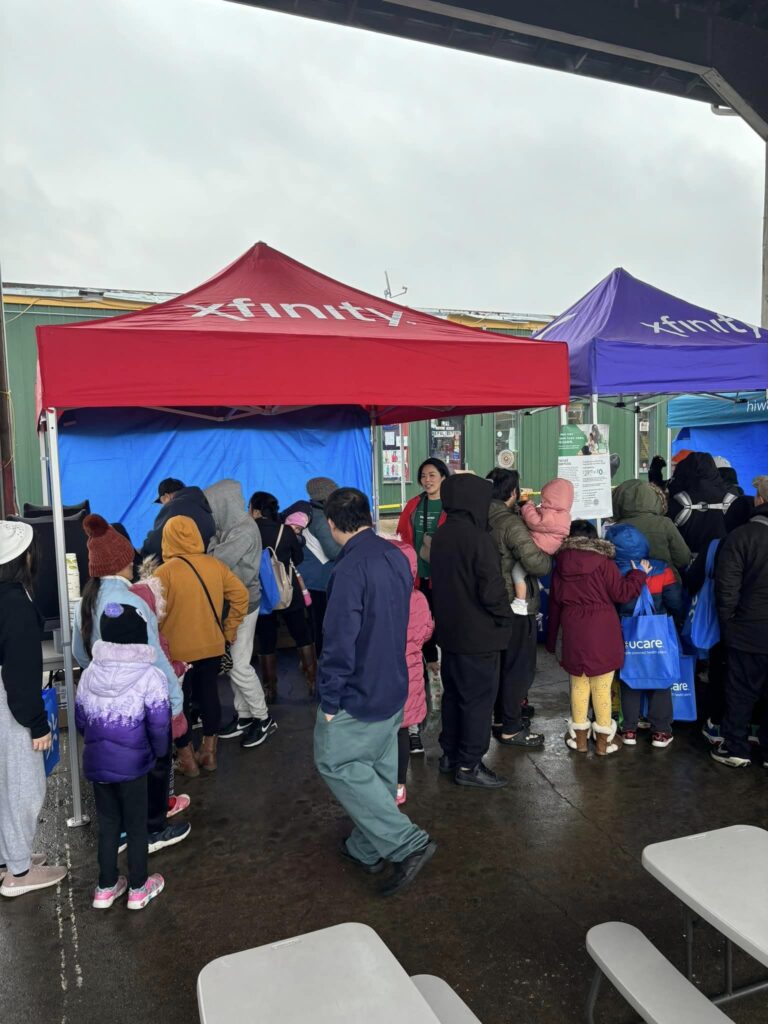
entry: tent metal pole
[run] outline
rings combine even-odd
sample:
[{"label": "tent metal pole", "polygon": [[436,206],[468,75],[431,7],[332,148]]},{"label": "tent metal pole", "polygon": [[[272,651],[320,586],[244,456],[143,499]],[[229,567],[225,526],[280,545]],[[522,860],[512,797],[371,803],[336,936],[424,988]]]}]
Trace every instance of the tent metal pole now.
[{"label": "tent metal pole", "polygon": [[51,502],[50,493],[50,476],[49,472],[50,460],[48,450],[47,427],[44,431],[42,423],[38,424],[38,438],[40,451],[41,473],[42,497],[42,505],[49,506]]},{"label": "tent metal pole", "polygon": [[89,824],[89,818],[82,813],[82,806],[77,735],[75,724],[75,698],[72,635],[66,565],[66,547],[59,457],[57,413],[55,409],[47,409],[46,421],[50,462],[50,472],[55,550],[60,613],[61,633],[68,720],[68,743],[73,814],[67,821],[69,828]]},{"label": "tent metal pole", "polygon": [[372,495],[372,509],[374,526],[378,528],[379,520],[379,478],[378,441],[376,421],[376,410],[374,406],[370,411],[371,433],[371,477],[373,494]]},{"label": "tent metal pole", "polygon": [[[594,425],[598,423],[598,408],[599,396],[594,392],[590,397],[590,412],[591,424]],[[598,536],[602,536],[602,519],[598,517],[595,521]]]},{"label": "tent metal pole", "polygon": [[668,468],[668,477],[672,476],[671,471],[672,447],[672,440],[673,428],[669,427],[667,429],[667,447],[666,460]]},{"label": "tent metal pole", "polygon": [[406,469],[404,431],[404,426],[401,422],[399,425],[399,447],[400,469],[400,487],[401,511],[404,509],[407,502],[407,492]]},{"label": "tent metal pole", "polygon": [[763,327],[768,328],[768,139],[765,144],[764,202],[763,238],[762,253],[762,268],[761,323]]},{"label": "tent metal pole", "polygon": [[639,474],[639,414],[635,411],[638,404],[638,396],[633,396],[632,401],[633,425],[633,478],[637,478]]},{"label": "tent metal pole", "polygon": [[560,423],[561,427],[567,426],[568,422],[568,405],[562,405],[559,407]]}]

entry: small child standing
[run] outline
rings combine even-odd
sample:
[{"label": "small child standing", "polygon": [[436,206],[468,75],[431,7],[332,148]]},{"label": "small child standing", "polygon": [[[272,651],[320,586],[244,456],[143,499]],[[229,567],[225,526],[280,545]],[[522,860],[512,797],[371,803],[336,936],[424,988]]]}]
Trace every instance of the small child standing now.
[{"label": "small child standing", "polygon": [[[615,560],[620,572],[625,576],[630,572],[634,564],[639,564],[643,560],[649,560],[650,570],[647,575],[647,586],[653,598],[657,615],[665,612],[674,618],[678,627],[682,624],[684,609],[682,587],[673,569],[665,562],[649,558],[649,542],[639,530],[628,524],[617,524],[607,530],[606,537],[615,547]],[[652,747],[663,749],[669,746],[673,740],[672,727],[672,702],[671,689],[640,690],[631,688],[621,680],[621,706],[623,717],[622,741],[625,746],[635,746],[637,742],[638,723],[643,697],[648,697],[648,715],[651,723]],[[620,617],[632,616],[636,602],[636,598],[618,607]]]},{"label": "small child standing", "polygon": [[[574,493],[573,483],[559,477],[544,485],[541,494],[541,502],[539,506],[530,501],[524,502],[521,507],[521,514],[532,536],[533,541],[541,550],[550,555],[556,554],[569,534]],[[528,615],[526,574],[522,564],[518,562],[512,567],[512,578],[515,590],[515,599],[512,604],[512,612],[519,615]]]},{"label": "small child standing", "polygon": [[[148,774],[158,758],[166,756],[170,740],[171,713],[166,676],[155,665],[155,649],[148,644],[147,624],[136,606],[109,602],[99,620],[100,640],[93,645],[93,659],[81,676],[76,699],[76,727],[84,738],[83,773],[93,784],[99,827],[98,853],[99,877],[92,904],[95,909],[107,909],[128,890],[128,910],[141,910],[164,889],[164,879],[160,874],[147,875]],[[121,830],[127,834],[129,880],[118,874],[117,860]]]},{"label": "small child standing", "polygon": [[406,778],[411,748],[409,726],[419,726],[427,716],[426,694],[424,682],[424,669],[423,646],[431,639],[434,629],[434,624],[426,597],[417,587],[418,583],[417,576],[418,561],[414,546],[399,540],[391,540],[408,560],[414,580],[414,589],[411,594],[406,647],[406,659],[409,677],[409,688],[401,726],[398,732],[398,774],[396,800],[398,807],[407,801]]}]

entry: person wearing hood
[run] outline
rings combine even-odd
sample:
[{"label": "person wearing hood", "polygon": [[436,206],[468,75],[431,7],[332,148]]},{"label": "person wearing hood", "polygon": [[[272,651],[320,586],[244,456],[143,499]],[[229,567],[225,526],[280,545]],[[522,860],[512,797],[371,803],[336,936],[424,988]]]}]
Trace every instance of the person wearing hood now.
[{"label": "person wearing hood", "polygon": [[603,756],[617,752],[620,748],[616,721],[612,719],[611,689],[614,676],[624,663],[624,642],[616,606],[636,599],[642,591],[650,565],[647,561],[632,566],[626,576],[622,576],[615,562],[615,548],[612,543],[598,538],[596,528],[588,521],[578,520],[571,525],[571,535],[565,542],[558,556],[550,590],[547,650],[555,654],[559,632],[562,628],[562,653],[559,661],[570,677],[571,699],[571,716],[565,738],[568,748],[583,753],[587,753],[590,728],[588,713],[591,699],[595,719],[592,729],[597,754]]},{"label": "person wearing hood", "polygon": [[744,495],[744,489],[740,486],[736,469],[732,465],[729,460],[722,456],[715,456],[714,461],[721,479],[725,484],[729,492],[735,494],[740,497]]},{"label": "person wearing hood", "polygon": [[537,618],[541,605],[538,577],[548,575],[552,568],[552,558],[536,544],[518,508],[520,497],[520,484],[518,471],[495,468],[486,475],[493,487],[489,516],[489,525],[501,556],[501,569],[510,605],[514,608],[517,592],[514,576],[515,567],[522,568],[526,588],[525,615],[514,614],[510,624],[510,638],[506,650],[502,652],[498,692],[494,708],[495,734],[498,742],[507,745],[534,748],[543,746],[545,736],[530,731],[530,720],[526,715],[528,693],[536,675],[538,637]]},{"label": "person wearing hood", "polygon": [[649,546],[649,557],[670,564],[678,574],[685,570],[691,561],[691,551],[679,531],[669,519],[665,517],[662,497],[652,485],[634,478],[619,485],[613,493],[613,517],[616,524],[632,525],[647,538]]},{"label": "person wearing hood", "polygon": [[314,696],[317,676],[317,657],[298,574],[295,569],[304,562],[304,549],[294,529],[281,521],[278,499],[269,492],[257,491],[249,499],[249,512],[261,535],[263,547],[271,550],[282,564],[292,585],[292,594],[289,606],[260,616],[257,625],[262,674],[269,701],[274,700],[277,694],[278,677],[277,670],[277,652],[279,617],[283,619],[296,646],[301,668],[306,678],[310,697]]},{"label": "person wearing hood", "polygon": [[339,486],[332,480],[325,477],[315,477],[307,481],[306,488],[310,501],[310,522],[305,534],[306,543],[302,573],[312,599],[311,613],[317,658],[322,655],[324,617],[327,606],[327,589],[333,567],[341,550],[331,535],[324,509],[325,500]]},{"label": "person wearing hood", "polygon": [[[615,546],[615,560],[621,574],[626,577],[634,566],[646,561],[651,565],[645,581],[653,598],[656,614],[667,614],[673,617],[678,628],[682,626],[685,614],[682,586],[671,567],[663,562],[649,558],[648,540],[635,528],[629,525],[614,525],[607,530],[606,539]],[[670,689],[639,690],[631,688],[621,681],[621,702],[623,718],[622,739],[624,746],[635,746],[637,742],[638,725],[643,697],[648,699],[648,715],[651,725],[651,740],[653,748],[664,749],[672,743],[672,697]],[[619,613],[622,618],[632,616],[637,600],[632,600],[619,606]]]},{"label": "person wearing hood", "polygon": [[726,535],[726,514],[738,496],[723,480],[711,454],[702,452],[692,452],[678,464],[668,486],[669,500],[668,515],[681,534],[694,556],[707,551],[712,540],[723,540]]},{"label": "person wearing hood", "polygon": [[198,777],[200,768],[210,771],[216,770],[217,741],[221,722],[221,709],[217,684],[220,665],[226,642],[232,643],[248,610],[249,594],[244,585],[223,562],[205,553],[202,538],[195,522],[190,517],[176,516],[167,523],[163,532],[163,564],[157,570],[165,596],[165,615],[161,624],[172,658],[192,664],[184,679],[184,696],[187,720],[192,698],[200,710],[203,727],[203,738],[197,757],[193,752],[191,727],[177,740],[178,770],[187,777]]},{"label": "person wearing hood", "polygon": [[162,535],[165,524],[175,516],[183,515],[192,519],[197,525],[206,548],[215,532],[215,524],[211,509],[203,492],[199,487],[186,487],[181,480],[174,478],[165,478],[158,486],[158,496],[154,503],[161,505],[152,528],[147,535],[140,551],[140,558],[154,557],[158,562],[162,561]]},{"label": "person wearing hood", "polygon": [[499,686],[501,655],[509,646],[513,618],[508,594],[501,571],[498,546],[489,529],[489,511],[494,489],[491,482],[469,473],[453,474],[442,482],[441,497],[447,520],[434,536],[431,547],[431,573],[437,641],[442,650],[443,697],[440,772],[453,775],[456,784],[488,789],[504,787],[508,782],[485,765],[483,759],[490,745],[492,713]]},{"label": "person wearing hood", "polygon": [[0,883],[0,893],[6,897],[15,897],[56,885],[67,876],[67,867],[46,865],[44,854],[33,853],[33,844],[46,794],[44,753],[51,748],[53,739],[41,693],[41,679],[43,672],[41,638],[42,622],[30,596],[37,567],[36,546],[32,527],[28,523],[0,521]]},{"label": "person wearing hood", "polygon": [[[80,678],[74,713],[77,730],[83,737],[83,773],[92,782],[99,827],[98,851],[99,877],[92,904],[95,909],[108,909],[127,891],[129,910],[141,910],[164,889],[164,880],[160,874],[147,875],[148,777],[156,762],[165,758],[171,743],[171,716],[167,680],[155,664],[155,649],[148,644],[147,621],[135,605],[108,602],[100,619],[100,639],[94,643],[92,660]],[[121,832],[126,833],[129,878],[119,875],[117,863]]]},{"label": "person wearing hood", "polygon": [[232,664],[229,674],[234,700],[235,717],[218,733],[221,740],[241,737],[240,746],[247,749],[262,745],[278,728],[270,715],[261,681],[252,663],[254,642],[260,610],[261,588],[259,577],[262,553],[262,540],[258,527],[247,511],[241,484],[233,479],[225,479],[207,488],[204,493],[213,513],[215,532],[207,547],[207,553],[223,562],[246,587],[249,597],[247,614],[239,625],[230,649]]}]

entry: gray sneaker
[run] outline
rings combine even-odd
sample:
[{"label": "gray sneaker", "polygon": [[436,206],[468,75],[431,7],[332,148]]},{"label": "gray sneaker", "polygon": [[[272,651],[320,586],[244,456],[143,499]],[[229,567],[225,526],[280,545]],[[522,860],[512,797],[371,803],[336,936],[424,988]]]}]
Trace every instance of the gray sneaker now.
[{"label": "gray sneaker", "polygon": [[66,877],[68,868],[61,866],[54,866],[32,865],[26,875],[17,878],[7,873],[0,888],[0,894],[7,897],[14,897],[55,885]]}]

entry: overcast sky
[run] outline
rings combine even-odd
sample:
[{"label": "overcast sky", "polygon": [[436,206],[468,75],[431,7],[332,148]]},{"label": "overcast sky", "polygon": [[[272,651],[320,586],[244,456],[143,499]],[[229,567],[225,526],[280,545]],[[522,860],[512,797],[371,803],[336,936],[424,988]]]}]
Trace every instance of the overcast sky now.
[{"label": "overcast sky", "polygon": [[0,148],[0,256],[6,281],[169,291],[185,291],[210,276],[259,239],[328,274],[374,293],[383,292],[385,267],[413,305],[559,313],[617,265],[666,290],[740,318],[759,319],[763,146],[739,119],[714,117],[706,105],[239,6],[222,0],[68,0],[4,0],[0,17],[0,108],[4,111]]}]

